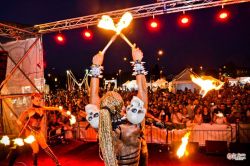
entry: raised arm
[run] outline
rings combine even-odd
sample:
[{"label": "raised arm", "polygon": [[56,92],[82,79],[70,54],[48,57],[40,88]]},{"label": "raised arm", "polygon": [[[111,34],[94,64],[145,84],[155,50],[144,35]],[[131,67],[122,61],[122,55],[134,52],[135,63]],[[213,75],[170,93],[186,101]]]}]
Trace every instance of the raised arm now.
[{"label": "raised arm", "polygon": [[[141,73],[137,73],[136,75],[136,79],[138,87],[138,92],[137,96],[144,102],[144,106],[147,110],[148,106],[148,100],[147,87],[145,74],[144,68]],[[143,52],[138,48],[133,48],[132,50],[132,54],[133,60],[135,63],[135,65],[139,65],[139,68],[140,67],[141,67],[140,65],[142,65],[144,64],[141,62],[143,57]]]},{"label": "raised arm", "polygon": [[92,62],[93,64],[91,68],[91,73],[90,73],[92,77],[91,76],[90,89],[90,98],[89,100],[90,104],[94,104],[95,105],[99,108],[100,104],[99,89],[99,79],[98,72],[100,76],[100,72],[99,72],[103,62],[104,56],[100,51],[99,53],[94,56]]}]

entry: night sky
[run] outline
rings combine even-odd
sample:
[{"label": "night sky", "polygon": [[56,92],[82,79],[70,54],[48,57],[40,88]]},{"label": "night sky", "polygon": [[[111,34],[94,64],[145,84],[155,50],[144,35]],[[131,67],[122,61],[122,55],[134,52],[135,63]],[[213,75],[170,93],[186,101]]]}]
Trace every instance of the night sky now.
[{"label": "night sky", "polygon": [[[163,50],[164,54],[160,59],[160,65],[163,69],[165,74],[175,74],[187,67],[197,68],[202,65],[204,70],[213,68],[217,70],[219,66],[232,62],[239,67],[250,67],[250,3],[244,3],[225,7],[232,13],[230,19],[224,23],[219,23],[215,18],[216,12],[220,10],[220,7],[197,10],[188,12],[192,19],[191,25],[187,28],[180,27],[177,23],[177,18],[181,13],[163,15],[155,17],[161,21],[161,28],[156,32],[152,32],[147,29],[147,22],[149,18],[136,19],[124,32],[128,38],[139,46],[144,51],[144,61],[146,61],[148,70],[153,65],[157,63],[157,53],[159,49]],[[30,0],[21,1],[19,0],[4,0],[0,6],[0,20],[30,25],[38,24],[87,15],[112,10],[119,9],[156,2],[152,0],[112,0],[93,0],[89,1],[77,0],[40,0],[42,1]],[[65,73],[66,69],[71,69],[75,73],[82,74],[91,64],[92,56],[104,47],[113,33],[96,27],[95,25],[88,28],[93,31],[94,35],[93,39],[89,41],[84,40],[81,35],[82,29],[71,30],[62,32],[66,37],[67,42],[63,45],[57,44],[54,40],[55,33],[43,35],[44,53],[45,60],[47,64],[46,72]],[[110,47],[105,55],[105,60],[104,65],[105,69],[105,73],[116,73],[120,68],[123,71],[132,71],[129,62],[122,61],[124,57],[130,58],[131,51],[128,45],[122,39],[118,38],[114,44]]]}]

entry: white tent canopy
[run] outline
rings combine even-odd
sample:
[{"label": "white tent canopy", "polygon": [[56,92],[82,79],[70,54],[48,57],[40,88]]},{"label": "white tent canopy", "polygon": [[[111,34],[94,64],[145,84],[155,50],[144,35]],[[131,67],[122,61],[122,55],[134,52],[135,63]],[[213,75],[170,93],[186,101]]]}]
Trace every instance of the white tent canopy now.
[{"label": "white tent canopy", "polygon": [[188,68],[185,69],[177,75],[174,78],[171,82],[170,84],[169,82],[169,91],[173,92],[174,93],[178,90],[183,90],[183,92],[186,88],[191,90],[192,92],[196,89],[199,89],[199,86],[192,82],[190,75],[195,75],[193,76],[199,77],[198,74],[194,73],[193,71]]}]

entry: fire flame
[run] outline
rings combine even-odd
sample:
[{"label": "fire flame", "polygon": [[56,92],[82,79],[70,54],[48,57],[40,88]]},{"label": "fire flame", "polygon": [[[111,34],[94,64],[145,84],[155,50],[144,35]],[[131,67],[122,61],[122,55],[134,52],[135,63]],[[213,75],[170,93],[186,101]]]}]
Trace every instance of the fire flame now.
[{"label": "fire flame", "polygon": [[59,106],[59,110],[63,110],[63,106]]},{"label": "fire flame", "polygon": [[26,143],[31,144],[35,141],[35,137],[33,135],[29,135],[28,137],[24,139],[25,144]]},{"label": "fire flame", "polygon": [[71,125],[75,124],[76,122],[76,117],[73,115],[69,115],[71,116],[69,120]]},{"label": "fire flame", "polygon": [[190,137],[190,132],[186,133],[182,138],[182,143],[178,149],[177,152],[177,156],[180,158],[183,156],[186,150],[186,147],[188,143],[189,135]]},{"label": "fire flame", "polygon": [[72,114],[70,113],[72,112],[68,111],[65,113],[70,116]]},{"label": "fire flame", "polygon": [[121,18],[117,24],[115,25],[111,17],[106,15],[103,15],[101,19],[98,24],[98,27],[109,30],[113,30],[114,31],[118,34],[120,34],[123,29],[129,26],[129,25],[133,18],[131,13],[127,12],[121,17]]},{"label": "fire flame", "polygon": [[201,93],[203,98],[209,91],[213,89],[218,90],[224,85],[224,84],[225,83],[215,79],[210,79],[213,77],[209,78],[211,77],[196,77],[193,75],[189,76],[191,77],[192,81],[196,84],[201,87],[200,93],[200,95]]},{"label": "fire flame", "polygon": [[111,17],[107,15],[103,15],[101,19],[98,24],[98,27],[105,29],[110,30],[116,31],[116,28],[113,21]]},{"label": "fire flame", "polygon": [[1,143],[5,145],[10,145],[10,140],[8,136],[3,136],[1,140],[0,139],[0,143]]},{"label": "fire flame", "polygon": [[15,145],[22,146],[24,145],[23,139],[21,138],[17,138],[13,140]]},{"label": "fire flame", "polygon": [[116,27],[116,31],[119,35],[122,30],[123,29],[129,26],[129,25],[133,18],[131,13],[127,12],[124,14],[123,15],[118,23],[117,23]]}]

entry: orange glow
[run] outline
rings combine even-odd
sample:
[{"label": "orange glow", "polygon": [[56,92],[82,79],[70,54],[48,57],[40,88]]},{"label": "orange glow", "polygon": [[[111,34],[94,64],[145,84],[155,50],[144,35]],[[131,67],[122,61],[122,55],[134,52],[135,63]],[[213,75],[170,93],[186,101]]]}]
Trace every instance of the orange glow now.
[{"label": "orange glow", "polygon": [[186,147],[188,143],[189,135],[190,137],[190,132],[186,133],[182,138],[182,142],[180,146],[177,151],[177,153],[176,153],[179,158],[183,157],[183,155],[184,155],[186,151]]},{"label": "orange glow", "polygon": [[209,91],[214,89],[215,90],[219,90],[224,84],[224,82],[221,82],[221,81],[214,78],[210,76],[195,77],[194,75],[189,76],[191,77],[192,81],[196,84],[201,87],[200,93],[200,95],[201,93],[203,98]]},{"label": "orange glow", "polygon": [[124,28],[128,27],[131,22],[133,18],[131,13],[127,12],[124,14],[123,14],[121,18],[117,24],[115,25],[111,17],[106,15],[103,15],[101,20],[98,23],[98,27],[101,28],[109,30],[113,30],[114,31],[118,34],[120,34],[120,33]]}]

